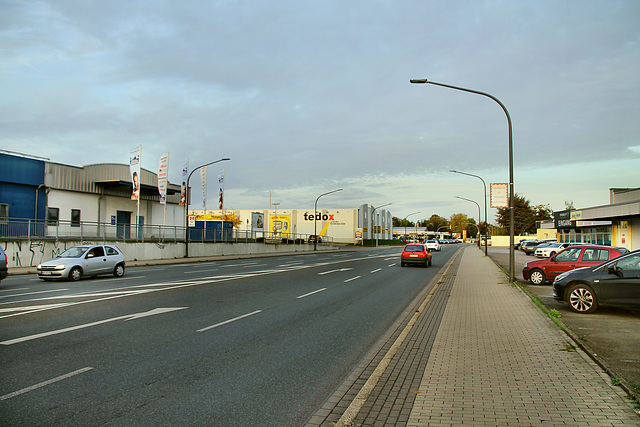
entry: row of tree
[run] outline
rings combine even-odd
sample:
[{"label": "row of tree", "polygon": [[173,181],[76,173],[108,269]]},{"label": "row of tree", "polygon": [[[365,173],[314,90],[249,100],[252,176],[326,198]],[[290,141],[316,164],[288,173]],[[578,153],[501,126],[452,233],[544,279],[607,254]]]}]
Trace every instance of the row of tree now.
[{"label": "row of tree", "polygon": [[[414,222],[404,219],[393,217],[393,227],[425,227],[430,231],[449,231],[460,233],[465,229],[468,236],[475,236],[479,228],[480,234],[497,235],[509,235],[510,212],[509,208],[497,208],[496,225],[489,224],[489,230],[484,230],[488,225],[484,222],[477,223],[474,219],[460,213],[451,215],[449,219],[434,214],[428,219],[418,220]],[[532,206],[530,201],[523,197],[516,194],[514,198],[514,235],[536,234],[536,221],[549,220],[553,219],[553,211],[549,205],[538,205]]]}]

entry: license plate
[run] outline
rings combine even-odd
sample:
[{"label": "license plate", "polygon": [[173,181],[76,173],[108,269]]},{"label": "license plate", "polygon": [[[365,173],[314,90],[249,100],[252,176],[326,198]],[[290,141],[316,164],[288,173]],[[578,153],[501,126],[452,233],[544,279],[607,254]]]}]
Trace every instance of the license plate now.
[{"label": "license plate", "polygon": [[420,257],[416,254],[410,254],[410,257]]},{"label": "license plate", "polygon": [[50,271],[41,271],[41,275],[50,275],[53,273]]}]

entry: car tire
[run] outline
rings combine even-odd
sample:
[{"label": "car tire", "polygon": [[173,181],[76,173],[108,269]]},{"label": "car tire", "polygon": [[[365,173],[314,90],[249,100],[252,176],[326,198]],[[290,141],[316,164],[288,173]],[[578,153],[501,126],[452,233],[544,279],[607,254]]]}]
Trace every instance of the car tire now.
[{"label": "car tire", "polygon": [[83,274],[82,270],[80,267],[76,266],[71,269],[69,273],[69,279],[73,281],[77,281],[81,279]]},{"label": "car tire", "polygon": [[404,267],[405,265],[405,263],[403,262],[401,262],[401,267]]},{"label": "car tire", "polygon": [[125,273],[125,267],[123,264],[119,264],[114,268],[113,275],[116,277],[123,277]]},{"label": "car tire", "polygon": [[432,260],[429,260],[428,262],[428,266],[431,266],[432,264]]},{"label": "car tire", "polygon": [[588,285],[580,283],[572,286],[567,293],[567,301],[572,311],[586,314],[594,312],[598,307],[597,297],[593,289]]},{"label": "car tire", "polygon": [[537,269],[532,270],[529,278],[530,282],[534,285],[541,285],[545,283],[546,282],[546,278],[544,272],[540,269],[535,268]]}]

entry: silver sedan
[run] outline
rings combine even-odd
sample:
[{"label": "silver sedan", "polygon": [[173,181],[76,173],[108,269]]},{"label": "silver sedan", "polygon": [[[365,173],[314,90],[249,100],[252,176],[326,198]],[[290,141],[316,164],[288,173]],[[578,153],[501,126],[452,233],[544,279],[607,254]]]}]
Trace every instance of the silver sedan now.
[{"label": "silver sedan", "polygon": [[79,280],[84,276],[95,276],[103,274],[112,274],[117,277],[122,277],[125,272],[125,267],[124,256],[120,249],[112,245],[80,245],[68,249],[52,259],[42,263],[37,266],[37,271],[38,277],[44,280],[60,279]]}]

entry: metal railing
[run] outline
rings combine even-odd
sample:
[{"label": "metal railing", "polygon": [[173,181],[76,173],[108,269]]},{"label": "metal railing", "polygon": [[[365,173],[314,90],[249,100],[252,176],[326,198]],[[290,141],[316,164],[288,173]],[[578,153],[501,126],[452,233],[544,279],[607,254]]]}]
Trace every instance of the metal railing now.
[{"label": "metal railing", "polygon": [[[0,222],[0,240],[58,240],[148,242],[185,242],[186,228],[182,226],[151,225],[115,224],[100,222],[76,221],[17,219],[11,219]],[[278,244],[313,244],[313,235],[296,233],[284,235],[267,231],[256,231],[214,228],[208,229],[189,228],[190,232],[189,239],[190,243],[255,243]],[[332,245],[333,240],[332,236],[321,236],[318,244]]]}]

